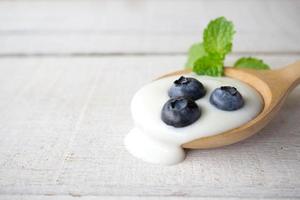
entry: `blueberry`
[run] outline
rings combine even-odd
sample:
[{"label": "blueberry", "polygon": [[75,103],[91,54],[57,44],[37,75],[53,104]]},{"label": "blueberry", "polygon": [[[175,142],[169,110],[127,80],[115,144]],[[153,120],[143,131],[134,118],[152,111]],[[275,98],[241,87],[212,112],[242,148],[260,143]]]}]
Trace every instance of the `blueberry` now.
[{"label": "blueberry", "polygon": [[206,94],[206,91],[202,83],[198,81],[198,80],[194,78],[181,76],[177,81],[176,79],[168,92],[169,97],[173,98],[176,97],[183,96],[191,98],[192,100],[196,100],[202,97]]},{"label": "blueberry", "polygon": [[222,110],[229,111],[233,111],[239,109],[244,106],[244,101],[242,96],[239,92],[235,87],[227,86],[222,86],[222,87],[215,89],[212,93],[210,97],[210,103]]},{"label": "blueberry", "polygon": [[192,99],[185,97],[175,97],[177,98],[172,98],[167,101],[164,105],[161,112],[161,117],[162,121],[168,125],[176,127],[184,127],[189,125],[193,123],[200,118],[201,114],[201,111],[198,106]]}]

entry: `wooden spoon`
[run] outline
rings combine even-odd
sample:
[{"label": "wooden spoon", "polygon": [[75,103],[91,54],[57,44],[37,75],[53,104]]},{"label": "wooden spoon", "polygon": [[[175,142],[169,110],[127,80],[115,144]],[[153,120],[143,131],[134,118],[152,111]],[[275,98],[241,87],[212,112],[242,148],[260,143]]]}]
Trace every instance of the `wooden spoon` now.
[{"label": "wooden spoon", "polygon": [[[245,139],[253,135],[263,128],[275,115],[282,105],[290,91],[300,83],[300,61],[277,70],[258,70],[248,69],[226,68],[225,71],[225,76],[240,80],[248,84],[257,90],[261,95],[264,101],[264,106],[262,111],[257,117],[245,124],[237,128],[212,136],[200,138],[184,144],[181,147],[192,149],[198,149],[215,148],[235,143]],[[177,75],[182,75],[192,72],[189,70],[182,70],[171,73],[165,75],[159,78]]]}]

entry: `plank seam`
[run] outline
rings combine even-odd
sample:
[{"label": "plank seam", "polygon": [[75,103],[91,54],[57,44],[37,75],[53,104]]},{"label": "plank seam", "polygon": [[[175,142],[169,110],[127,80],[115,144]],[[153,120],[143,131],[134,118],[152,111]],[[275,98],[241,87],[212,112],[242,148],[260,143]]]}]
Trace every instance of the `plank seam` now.
[{"label": "plank seam", "polygon": [[[184,52],[106,52],[108,53],[102,52],[75,52],[73,53],[0,53],[0,58],[16,58],[37,57],[113,57],[132,56],[183,56],[188,55]],[[300,56],[300,52],[254,52],[248,51],[250,52],[235,52],[230,54],[230,55],[237,56],[267,56],[265,55],[272,56]]]}]

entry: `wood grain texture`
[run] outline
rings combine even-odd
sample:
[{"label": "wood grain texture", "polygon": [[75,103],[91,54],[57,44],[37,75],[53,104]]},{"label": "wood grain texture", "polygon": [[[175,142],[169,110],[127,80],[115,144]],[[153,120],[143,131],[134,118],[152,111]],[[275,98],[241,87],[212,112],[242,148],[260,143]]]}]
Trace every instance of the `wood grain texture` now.
[{"label": "wood grain texture", "polygon": [[[228,197],[230,198],[224,197],[215,198],[207,197],[157,197],[159,196],[151,197],[146,197],[138,196],[140,197],[129,196],[125,197],[119,196],[73,196],[69,195],[69,196],[65,195],[53,196],[33,195],[2,195],[0,198],[2,200],[79,200],[77,199],[84,200],[240,200],[240,198]],[[243,198],[243,200],[257,200],[257,198]],[[274,200],[283,200],[283,198],[271,198]],[[296,198],[288,198],[288,200],[296,200]]]},{"label": "wood grain texture", "polygon": [[[131,97],[137,89],[159,75],[180,68],[186,58],[182,56],[152,56],[144,57],[60,58],[4,58],[0,59],[0,172],[0,194],[55,195],[71,195],[75,196],[96,195],[120,195],[131,196],[137,195],[150,196],[154,195],[200,197],[271,197],[300,197],[299,189],[300,159],[299,105],[300,92],[298,88],[291,94],[279,115],[262,131],[257,135],[241,143],[223,148],[211,150],[189,151],[187,158],[183,163],[170,167],[150,165],[134,158],[127,153],[123,145],[123,138],[133,125],[130,118],[129,105]],[[263,57],[272,64],[284,65],[297,58],[293,57]],[[228,63],[237,58],[229,57]]]},{"label": "wood grain texture", "polygon": [[193,0],[181,1],[166,0],[162,1],[145,0],[141,1],[132,0],[120,1],[87,1],[83,0],[73,1],[39,1],[26,0],[22,1],[1,1],[0,6],[0,53],[5,55],[32,54],[68,54],[147,53],[185,53],[191,44],[200,40],[202,31],[210,20],[219,16],[225,16],[234,22],[237,32],[235,37],[234,52],[258,52],[263,53],[267,52],[288,53],[299,52],[300,34],[300,1],[294,0],[287,0],[283,1],[273,0],[262,1],[258,0],[245,0],[241,1],[231,0],[203,0],[197,1]]}]

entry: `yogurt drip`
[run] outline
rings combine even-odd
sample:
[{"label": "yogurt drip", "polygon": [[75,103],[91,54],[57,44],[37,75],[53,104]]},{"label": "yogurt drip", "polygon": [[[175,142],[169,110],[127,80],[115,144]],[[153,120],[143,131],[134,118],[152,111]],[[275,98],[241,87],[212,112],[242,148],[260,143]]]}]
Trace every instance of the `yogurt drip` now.
[{"label": "yogurt drip", "polygon": [[[168,90],[171,86],[180,76],[173,76],[164,78],[150,83],[141,88],[134,96],[131,103],[131,111],[135,126],[125,138],[125,145],[128,151],[134,156],[147,162],[168,165],[176,164],[184,160],[185,153],[181,145],[199,138],[216,135],[223,132],[236,128],[246,123],[256,117],[262,109],[263,105],[263,100],[256,90],[244,83],[235,79],[224,77],[219,77],[199,76],[191,73],[184,76],[196,78],[203,84],[207,91],[206,95],[202,98],[196,101],[202,112],[200,119],[188,126],[181,128],[176,128],[165,124],[161,119],[161,110],[164,104],[169,99]],[[209,100],[212,90],[222,86],[232,86],[238,89],[245,101],[245,105],[241,109],[234,111],[222,111],[210,104]]]}]

